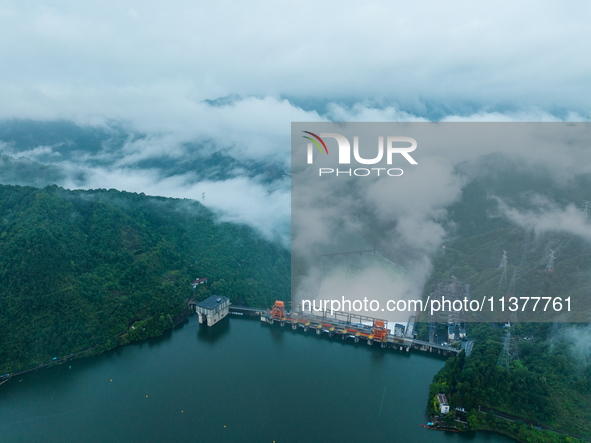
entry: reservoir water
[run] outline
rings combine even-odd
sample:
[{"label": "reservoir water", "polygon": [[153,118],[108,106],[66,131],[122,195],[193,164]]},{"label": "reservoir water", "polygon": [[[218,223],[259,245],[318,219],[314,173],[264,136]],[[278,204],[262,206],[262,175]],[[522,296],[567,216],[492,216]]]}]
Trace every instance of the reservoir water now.
[{"label": "reservoir water", "polygon": [[343,343],[340,338],[318,337],[314,334],[264,324],[256,320],[232,317],[211,328],[200,327],[194,316],[182,326],[160,337],[117,349],[101,355],[74,361],[14,378],[0,387],[0,442],[82,442],[86,443],[153,442],[274,442],[278,443],[339,442],[444,442],[497,443],[514,441],[504,436],[488,433],[453,433],[428,430],[418,426],[427,420],[425,412],[429,383],[445,361],[428,354],[400,353],[365,344]]}]

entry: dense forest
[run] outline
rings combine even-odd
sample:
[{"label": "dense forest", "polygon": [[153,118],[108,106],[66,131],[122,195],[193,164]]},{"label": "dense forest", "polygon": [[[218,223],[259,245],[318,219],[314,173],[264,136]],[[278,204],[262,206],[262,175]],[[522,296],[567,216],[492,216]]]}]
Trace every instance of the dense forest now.
[{"label": "dense forest", "polygon": [[155,197],[112,190],[71,191],[55,186],[39,188],[0,185],[0,337],[0,374],[20,371],[58,357],[91,348],[94,354],[128,342],[159,334],[173,326],[173,318],[181,313],[193,292],[190,282],[197,277],[208,277],[208,284],[199,287],[196,295],[200,298],[213,294],[227,295],[233,303],[240,302],[256,306],[268,306],[276,299],[288,299],[290,287],[290,259],[287,249],[262,239],[248,226],[218,222],[212,213],[197,201]]},{"label": "dense forest", "polygon": [[[470,357],[463,353],[447,361],[444,367],[435,377],[430,389],[428,407],[431,413],[436,414],[435,394],[446,393],[452,410],[445,420],[452,423],[457,414],[467,420],[470,429],[495,430],[527,442],[572,442],[591,439],[591,337],[589,328],[591,280],[591,246],[579,236],[558,229],[535,232],[512,223],[499,208],[499,198],[523,213],[537,214],[541,194],[559,210],[564,210],[569,204],[580,207],[581,201],[589,200],[590,176],[574,177],[558,186],[542,171],[535,172],[519,170],[512,165],[500,165],[501,159],[491,157],[489,173],[471,180],[464,188],[462,198],[448,209],[450,217],[455,223],[455,234],[449,238],[445,248],[434,261],[434,269],[425,286],[424,298],[431,294],[438,282],[446,282],[455,277],[465,284],[470,297],[479,300],[483,297],[528,296],[572,297],[574,316],[549,318],[539,311],[535,318],[526,311],[491,322],[482,321],[488,317],[487,309],[472,320],[481,321],[467,324],[468,338],[475,341]],[[509,258],[505,280],[499,266],[504,250]],[[549,257],[554,252],[553,270],[548,270]],[[427,328],[424,324],[420,330],[423,338],[427,338]],[[513,326],[504,329],[505,322],[510,320]],[[468,416],[453,409],[464,408]],[[577,320],[584,323],[564,323]],[[541,319],[555,322],[540,323]],[[522,322],[529,319],[539,323]]]},{"label": "dense forest", "polygon": [[[467,419],[470,429],[499,430],[522,441],[535,442],[554,442],[577,441],[577,437],[587,439],[591,438],[591,365],[575,352],[574,337],[589,339],[589,329],[580,325],[540,323],[518,323],[506,330],[490,323],[469,324],[469,336],[475,340],[473,352],[467,358],[464,352],[446,362],[445,366],[435,377],[430,389],[429,410],[435,414],[434,398],[437,393],[445,393],[452,408],[464,408],[468,413]],[[508,368],[499,364],[499,357],[503,350],[504,338],[507,331],[511,337],[511,361]],[[451,421],[457,414],[453,410],[446,420]],[[553,430],[566,434],[556,434]]]}]

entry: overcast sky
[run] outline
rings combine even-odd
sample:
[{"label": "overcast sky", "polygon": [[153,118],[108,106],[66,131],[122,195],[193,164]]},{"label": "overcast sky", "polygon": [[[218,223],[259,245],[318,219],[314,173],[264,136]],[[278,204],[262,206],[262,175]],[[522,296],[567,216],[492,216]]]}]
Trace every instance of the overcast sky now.
[{"label": "overcast sky", "polygon": [[[268,184],[256,177],[238,177],[222,182],[198,181],[189,174],[170,178],[157,169],[138,168],[140,161],[187,158],[204,142],[226,150],[238,160],[265,162],[289,168],[289,134],[291,121],[514,121],[588,120],[591,115],[591,50],[591,3],[583,1],[558,2],[388,1],[202,2],[184,0],[83,2],[68,0],[48,2],[4,0],[0,5],[0,119],[68,119],[83,125],[124,124],[129,131],[145,134],[146,138],[128,140],[119,153],[105,152],[63,161],[53,145],[28,149],[25,156],[40,161],[40,154],[70,168],[86,170],[85,188],[109,187],[150,194],[199,199],[206,192],[205,203],[228,218],[259,226],[264,234],[273,237],[278,225],[285,238],[289,215],[289,182]],[[204,102],[235,94],[235,98],[220,107]],[[0,153],[17,156],[13,146],[0,144]],[[104,162],[100,167],[87,161],[99,158]],[[59,184],[75,188],[75,183],[66,181]],[[192,149],[182,144],[187,142],[196,143]]]},{"label": "overcast sky", "polygon": [[277,98],[284,97],[309,106],[330,101],[347,103],[366,102],[382,107],[390,105],[417,115],[439,112],[467,115],[480,111],[531,111],[538,109],[555,113],[576,112],[588,118],[591,99],[591,60],[589,46],[591,39],[591,3],[584,1],[509,2],[437,1],[300,1],[288,3],[269,2],[121,1],[106,0],[99,2],[59,1],[4,1],[0,7],[0,117],[69,118],[80,120],[125,118],[137,125],[154,125],[170,129],[182,128],[200,116],[199,102],[235,93]]}]

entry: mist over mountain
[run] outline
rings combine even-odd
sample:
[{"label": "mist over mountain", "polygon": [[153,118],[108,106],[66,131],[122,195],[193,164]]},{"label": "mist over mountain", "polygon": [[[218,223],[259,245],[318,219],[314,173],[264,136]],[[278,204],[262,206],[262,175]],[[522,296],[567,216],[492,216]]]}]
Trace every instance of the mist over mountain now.
[{"label": "mist over mountain", "polygon": [[[225,220],[250,224],[269,239],[285,242],[288,235],[288,166],[278,161],[266,161],[257,156],[240,156],[235,154],[236,147],[209,139],[183,142],[155,134],[147,135],[128,130],[118,126],[81,126],[65,121],[48,122],[12,120],[0,123],[0,183],[42,187],[54,184],[72,189],[111,188],[162,196],[189,198],[200,201],[218,212]],[[287,203],[277,207],[278,200]]]},{"label": "mist over mountain", "polygon": [[[419,146],[415,153],[422,173],[407,172],[394,186],[377,181],[357,191],[327,183],[304,194],[324,198],[322,209],[340,202],[328,216],[312,211],[301,247],[306,253],[335,252],[333,239],[345,239],[347,247],[378,250],[377,256],[338,258],[315,271],[334,274],[330,285],[309,288],[313,295],[331,296],[352,290],[361,295],[374,294],[395,281],[395,294],[415,299],[428,296],[438,282],[456,277],[470,286],[472,296],[506,295],[514,274],[516,295],[543,294],[591,298],[591,227],[581,205],[591,200],[591,154],[589,129],[575,124],[591,119],[590,3],[585,1],[451,2],[300,1],[296,3],[168,1],[127,4],[111,0],[98,2],[5,0],[0,7],[0,305],[0,371],[16,371],[59,356],[89,348],[95,352],[162,333],[182,311],[192,277],[211,277],[211,286],[197,295],[216,292],[260,306],[289,297],[289,251],[292,247],[290,151],[291,122],[434,122],[438,123],[515,122],[575,123],[556,133],[548,125],[535,144],[507,144],[502,132],[483,142],[460,146],[442,139],[430,152]],[[527,418],[591,437],[590,328],[523,323],[511,329],[520,355],[505,368],[497,364],[504,333],[493,325],[477,325],[470,332],[477,340],[472,357],[448,361],[432,389],[447,393],[452,406],[488,406]],[[474,429],[497,429],[530,442],[532,429],[518,421],[500,424],[475,413],[471,419]],[[499,263],[505,251],[508,257],[507,284],[503,284]],[[580,321],[589,321],[591,309],[578,311]],[[554,270],[546,269],[554,253]]]},{"label": "mist over mountain", "polygon": [[[289,134],[272,136],[261,146],[250,140],[241,142],[218,134],[216,139],[202,129],[192,134],[143,132],[115,124],[91,126],[65,121],[10,120],[0,123],[0,182],[41,187],[54,184],[70,189],[111,188],[160,196],[190,198],[199,202],[217,213],[221,220],[248,224],[267,239],[289,246],[290,219]],[[407,275],[398,290],[416,298],[422,294],[442,246],[449,245],[457,239],[473,237],[501,227],[519,227],[537,238],[554,231],[577,236],[586,241],[590,235],[578,208],[588,198],[590,152],[574,139],[557,151],[558,135],[548,131],[547,140],[532,147],[499,144],[493,136],[478,146],[448,146],[443,139],[436,150],[417,150],[422,175],[410,174],[397,182],[397,193],[382,187],[371,188],[370,208],[374,216],[365,219],[359,238],[369,248],[378,242],[389,259],[406,269]],[[252,106],[273,107],[274,103],[251,97],[234,96],[208,102],[206,106],[213,112],[233,113]],[[362,119],[374,113],[382,118],[410,118],[408,113],[392,114],[390,109],[365,109]],[[334,201],[353,206],[335,215],[342,218],[350,211],[357,212],[355,200],[336,196]],[[339,190],[327,188],[323,193],[330,195]],[[261,153],[274,151],[268,159]],[[277,136],[276,149],[269,149]],[[341,105],[331,105],[332,113]],[[512,260],[520,254],[512,251]],[[305,231],[318,233],[318,228]]]}]

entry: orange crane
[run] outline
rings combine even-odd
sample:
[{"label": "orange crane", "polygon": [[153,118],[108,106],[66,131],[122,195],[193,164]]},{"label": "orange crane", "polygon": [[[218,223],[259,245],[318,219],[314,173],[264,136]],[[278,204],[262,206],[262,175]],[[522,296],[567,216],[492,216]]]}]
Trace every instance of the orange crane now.
[{"label": "orange crane", "polygon": [[276,301],[270,312],[271,318],[279,320],[284,320],[285,315],[284,312],[284,302],[282,301]]},{"label": "orange crane", "polygon": [[372,335],[375,340],[385,341],[389,331],[390,330],[386,329],[386,325],[384,320],[379,320],[375,319],[373,323]]}]

